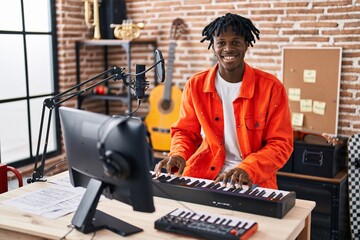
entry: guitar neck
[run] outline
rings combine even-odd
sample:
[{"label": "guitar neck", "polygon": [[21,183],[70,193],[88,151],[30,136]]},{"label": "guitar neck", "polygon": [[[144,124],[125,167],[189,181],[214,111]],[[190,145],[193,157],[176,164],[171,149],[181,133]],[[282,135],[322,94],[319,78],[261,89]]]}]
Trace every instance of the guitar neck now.
[{"label": "guitar neck", "polygon": [[172,77],[173,73],[173,68],[175,56],[175,51],[176,43],[175,41],[171,41],[169,46],[169,50],[168,63],[167,65],[165,86],[164,97],[165,100],[170,100],[171,98]]}]

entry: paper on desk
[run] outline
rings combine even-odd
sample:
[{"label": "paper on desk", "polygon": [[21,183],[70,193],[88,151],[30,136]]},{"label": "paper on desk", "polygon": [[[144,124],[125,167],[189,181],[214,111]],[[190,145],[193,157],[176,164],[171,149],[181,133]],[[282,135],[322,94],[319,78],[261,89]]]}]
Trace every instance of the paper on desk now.
[{"label": "paper on desk", "polygon": [[54,186],[27,193],[15,198],[1,202],[6,205],[12,206],[25,211],[50,218],[57,218],[63,216],[76,210],[85,191],[85,188],[77,187],[79,188],[69,187],[54,184]]},{"label": "paper on desk", "polygon": [[73,187],[70,181],[70,179],[69,175],[67,175],[53,179],[49,181],[48,182],[63,186],[72,187]]}]

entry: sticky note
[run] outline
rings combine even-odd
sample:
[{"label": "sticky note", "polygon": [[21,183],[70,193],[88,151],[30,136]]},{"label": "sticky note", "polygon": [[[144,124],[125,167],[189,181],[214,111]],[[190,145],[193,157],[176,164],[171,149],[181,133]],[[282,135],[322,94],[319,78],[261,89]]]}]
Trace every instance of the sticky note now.
[{"label": "sticky note", "polygon": [[326,103],[324,102],[318,101],[314,101],[313,106],[313,111],[315,114],[324,115],[325,115],[325,111]]},{"label": "sticky note", "polygon": [[292,125],[295,126],[299,126],[299,127],[303,126],[303,122],[304,114],[300,113],[293,113],[292,116]]},{"label": "sticky note", "polygon": [[316,70],[311,70],[305,69],[303,75],[303,81],[307,83],[315,83],[316,81]]},{"label": "sticky note", "polygon": [[300,101],[300,99],[301,89],[299,88],[289,88],[288,92],[288,96],[289,100],[294,101]]},{"label": "sticky note", "polygon": [[312,112],[313,108],[312,107],[312,99],[301,99],[300,102],[300,111],[303,112]]}]

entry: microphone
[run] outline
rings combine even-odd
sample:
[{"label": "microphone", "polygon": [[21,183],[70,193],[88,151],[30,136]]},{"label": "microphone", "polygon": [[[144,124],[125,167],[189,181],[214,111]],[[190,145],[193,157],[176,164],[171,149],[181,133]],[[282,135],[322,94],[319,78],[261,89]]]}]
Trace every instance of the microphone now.
[{"label": "microphone", "polygon": [[[145,88],[147,84],[145,80],[145,65],[137,64],[136,65],[135,81],[134,88],[134,96],[138,99],[140,99],[144,97],[145,95]],[[139,73],[144,72],[141,74]]]}]

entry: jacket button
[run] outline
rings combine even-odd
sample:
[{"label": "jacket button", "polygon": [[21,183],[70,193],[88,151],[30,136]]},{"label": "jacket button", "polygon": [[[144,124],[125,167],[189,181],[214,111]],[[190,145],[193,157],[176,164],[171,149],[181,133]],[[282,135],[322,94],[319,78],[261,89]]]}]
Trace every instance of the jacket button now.
[{"label": "jacket button", "polygon": [[217,117],[215,117],[215,121],[218,121],[220,119]]},{"label": "jacket button", "polygon": [[214,170],[215,170],[215,167],[213,166],[209,169]]}]

